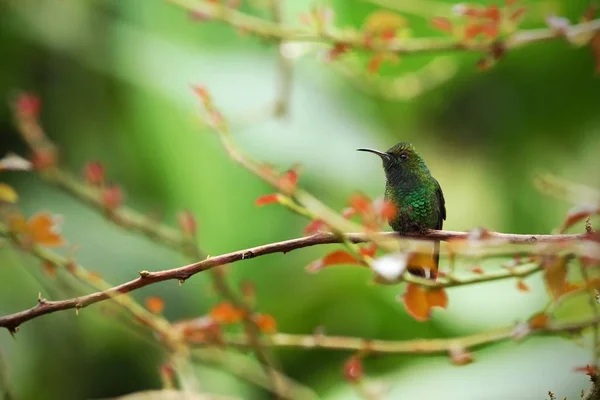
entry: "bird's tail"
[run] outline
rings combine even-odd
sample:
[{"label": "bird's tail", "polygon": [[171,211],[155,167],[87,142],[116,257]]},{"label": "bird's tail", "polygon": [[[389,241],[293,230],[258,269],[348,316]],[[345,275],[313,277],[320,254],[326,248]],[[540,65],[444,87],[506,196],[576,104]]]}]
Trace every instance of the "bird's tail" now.
[{"label": "bird's tail", "polygon": [[433,251],[432,258],[425,263],[423,263],[427,265],[416,265],[409,268],[409,272],[414,275],[428,279],[436,280],[438,273],[439,262],[440,254],[440,241],[434,241],[434,247]]},{"label": "bird's tail", "polygon": [[434,252],[433,256],[434,260],[433,267],[434,267],[430,275],[430,279],[435,280],[436,280],[439,266],[440,252],[440,242],[435,240],[434,245]]}]

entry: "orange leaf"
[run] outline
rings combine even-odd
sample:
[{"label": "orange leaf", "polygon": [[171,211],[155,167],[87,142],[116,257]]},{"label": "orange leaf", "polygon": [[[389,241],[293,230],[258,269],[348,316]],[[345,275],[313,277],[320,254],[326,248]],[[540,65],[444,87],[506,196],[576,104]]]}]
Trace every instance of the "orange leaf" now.
[{"label": "orange leaf", "polygon": [[327,225],[323,220],[319,219],[315,219],[308,224],[304,230],[304,233],[307,235],[313,234],[318,232],[322,230],[327,227]]},{"label": "orange leaf", "polygon": [[363,215],[369,214],[373,211],[370,199],[366,195],[358,193],[360,194],[355,194],[350,197],[349,202],[351,208],[357,213]]},{"label": "orange leaf", "polygon": [[358,383],[363,377],[363,370],[362,363],[361,359],[357,356],[352,356],[344,363],[343,370],[343,375],[346,380],[351,383]]},{"label": "orange leaf", "polygon": [[346,207],[342,212],[342,217],[346,219],[348,219],[355,215],[356,214],[356,210],[352,207]]},{"label": "orange leaf", "polygon": [[540,312],[531,317],[528,322],[528,326],[533,330],[538,329],[543,329],[549,326],[550,318],[548,314],[541,312]]},{"label": "orange leaf", "polygon": [[574,368],[575,373],[576,372],[582,372],[591,377],[595,377],[599,374],[598,368],[596,365],[590,366],[589,364],[583,367],[578,367]]},{"label": "orange leaf", "polygon": [[50,247],[62,246],[64,243],[63,239],[60,235],[56,220],[53,217],[46,213],[38,213],[28,220],[26,229],[27,233],[34,243]]},{"label": "orange leaf", "polygon": [[280,194],[270,194],[268,195],[264,195],[259,197],[255,202],[255,206],[260,206],[268,204],[275,203],[279,202],[280,198]]},{"label": "orange leaf", "polygon": [[476,24],[470,24],[465,26],[464,31],[464,36],[466,40],[472,39],[476,37],[481,33],[482,33],[482,28],[480,25]]},{"label": "orange leaf", "polygon": [[192,88],[196,95],[198,95],[202,101],[206,103],[210,100],[210,96],[208,90],[203,86],[193,86],[193,88]]},{"label": "orange leaf", "polygon": [[370,257],[374,257],[377,249],[377,245],[374,243],[370,243],[369,245],[362,247],[358,248],[361,255]]},{"label": "orange leaf", "polygon": [[495,5],[491,5],[486,8],[486,9],[483,14],[483,17],[487,18],[493,21],[495,25],[499,23],[501,18],[500,9]]},{"label": "orange leaf", "polygon": [[522,18],[525,14],[526,10],[524,7],[520,7],[511,13],[511,14],[509,18],[512,22],[515,22]]},{"label": "orange leaf", "polygon": [[570,210],[569,211],[565,220],[559,229],[561,233],[565,231],[570,227],[579,222],[587,218],[587,217],[600,214],[600,206],[593,204],[586,205],[575,207]]},{"label": "orange leaf", "polygon": [[367,69],[369,73],[374,74],[379,70],[384,59],[384,55],[381,53],[376,53],[370,58]]},{"label": "orange leaf", "polygon": [[350,50],[350,47],[346,44],[337,43],[329,50],[328,55],[328,61],[333,61],[337,59],[342,55],[346,53]]},{"label": "orange leaf", "polygon": [[379,217],[385,221],[393,220],[397,214],[397,209],[395,205],[391,202],[383,198],[379,198],[372,201],[371,205],[378,217]]},{"label": "orange leaf", "polygon": [[563,295],[570,288],[566,281],[567,269],[567,260],[565,257],[555,256],[546,256],[543,261],[544,273],[544,277],[549,294],[553,299],[557,299]]},{"label": "orange leaf", "polygon": [[406,310],[414,318],[419,321],[425,321],[429,319],[432,307],[437,307],[446,308],[448,300],[445,291],[442,289],[435,289],[431,290],[415,284],[409,283],[403,297]]},{"label": "orange leaf", "polygon": [[359,264],[359,261],[352,255],[346,251],[342,250],[337,250],[309,264],[306,268],[308,272],[317,272],[321,269],[325,267],[333,265],[346,264]]},{"label": "orange leaf", "polygon": [[212,342],[220,342],[222,335],[221,328],[217,321],[207,315],[193,320],[186,320],[177,322],[172,326],[176,329],[180,330],[187,341],[199,343]]},{"label": "orange leaf", "polygon": [[103,184],[105,179],[105,169],[102,163],[96,161],[92,161],[94,162],[89,162],[85,165],[84,170],[84,175],[86,182],[90,185],[94,186]]},{"label": "orange leaf", "polygon": [[530,290],[529,286],[522,280],[520,280],[517,282],[517,286],[518,290],[519,290],[523,292],[529,292]]},{"label": "orange leaf", "polygon": [[496,38],[499,34],[499,29],[497,25],[493,24],[486,24],[481,26],[481,33],[483,33],[487,38],[492,39]]},{"label": "orange leaf", "polygon": [[55,278],[57,274],[57,269],[56,265],[48,261],[44,261],[42,264],[41,268],[44,273],[47,276],[51,278]]},{"label": "orange leaf", "polygon": [[274,317],[270,315],[266,314],[259,314],[252,317],[258,327],[262,333],[268,334],[272,334],[277,332],[277,323]]},{"label": "orange leaf", "polygon": [[154,314],[160,314],[163,312],[164,308],[164,300],[161,298],[157,296],[153,296],[146,298],[145,302],[146,306],[147,309]]},{"label": "orange leaf", "polygon": [[446,18],[440,17],[433,17],[431,21],[432,26],[441,31],[447,33],[453,33],[453,26],[451,22],[451,21]]},{"label": "orange leaf", "polygon": [[218,323],[228,324],[237,323],[243,318],[244,314],[242,310],[238,309],[229,302],[222,302],[215,306],[210,312],[211,317]]}]

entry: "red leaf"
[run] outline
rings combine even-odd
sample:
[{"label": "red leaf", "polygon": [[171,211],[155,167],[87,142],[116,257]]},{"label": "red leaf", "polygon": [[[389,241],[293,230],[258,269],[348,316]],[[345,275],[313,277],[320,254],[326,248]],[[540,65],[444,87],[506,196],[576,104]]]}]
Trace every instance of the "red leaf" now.
[{"label": "red leaf", "polygon": [[567,267],[567,259],[564,257],[550,255],[543,258],[544,276],[546,286],[550,295],[553,299],[557,299],[568,291],[570,286],[566,283]]},{"label": "red leaf", "polygon": [[229,302],[223,302],[218,304],[210,311],[210,315],[216,322],[224,324],[230,324],[239,322],[243,318],[244,314],[243,310],[237,308]]},{"label": "red leaf", "polygon": [[497,25],[489,23],[481,26],[481,33],[483,33],[488,39],[492,39],[496,38],[499,34],[499,29]]},{"label": "red leaf", "polygon": [[378,198],[372,202],[372,207],[377,215],[383,220],[387,221],[391,220],[395,218],[397,214],[397,209],[395,205],[391,202],[383,198]]},{"label": "red leaf", "polygon": [[591,216],[600,214],[600,206],[593,204],[586,204],[588,205],[578,206],[573,208],[569,211],[565,220],[559,229],[561,233],[566,231],[569,228],[575,224]]},{"label": "red leaf", "polygon": [[355,209],[351,207],[346,207],[342,212],[342,217],[346,219],[348,219],[355,215],[356,214],[356,210]]},{"label": "red leaf", "polygon": [[446,308],[448,300],[445,291],[442,289],[428,289],[415,284],[409,283],[403,297],[406,310],[415,319],[419,321],[425,321],[429,319],[433,307],[437,307]]},{"label": "red leaf", "polygon": [[487,18],[494,22],[494,24],[498,24],[499,23],[501,18],[500,9],[495,5],[489,5],[483,13],[483,17]]},{"label": "red leaf", "polygon": [[468,40],[473,39],[479,35],[481,32],[482,34],[482,29],[481,25],[477,24],[470,24],[465,26],[464,31],[464,38]]},{"label": "red leaf", "polygon": [[453,33],[453,26],[451,22],[451,21],[446,18],[440,17],[433,17],[431,21],[432,26],[437,29],[441,31],[449,34]]},{"label": "red leaf", "polygon": [[359,264],[359,261],[352,255],[346,251],[342,250],[337,250],[321,258],[310,263],[306,268],[308,272],[317,272],[323,268],[328,266],[344,264]]},{"label": "red leaf", "polygon": [[196,95],[198,95],[203,102],[206,103],[210,101],[210,95],[206,88],[203,86],[193,86],[193,88],[192,88]]},{"label": "red leaf", "polygon": [[354,194],[349,198],[349,203],[353,210],[357,213],[364,216],[364,215],[371,214],[373,211],[370,199],[366,195],[362,194]]},{"label": "red leaf", "polygon": [[368,245],[360,248],[359,251],[361,255],[371,257],[371,258],[374,257],[377,249],[377,245],[375,243],[371,243]]},{"label": "red leaf", "polygon": [[161,298],[157,296],[153,296],[146,298],[145,302],[146,306],[147,309],[154,314],[160,314],[163,312],[164,308],[164,300]]},{"label": "red leaf", "polygon": [[34,170],[41,171],[54,167],[57,163],[58,158],[57,153],[54,148],[50,147],[45,147],[43,148],[35,149],[35,150],[31,157],[31,160]]},{"label": "red leaf", "polygon": [[270,195],[265,195],[261,196],[255,201],[255,205],[258,206],[266,205],[267,204],[276,203],[280,201],[280,195],[278,194],[268,194]]},{"label": "red leaf", "polygon": [[362,362],[360,358],[356,356],[352,356],[344,363],[343,370],[343,375],[346,380],[351,383],[356,383],[360,382],[363,377],[363,371]]},{"label": "red leaf", "polygon": [[530,290],[529,286],[524,282],[524,281],[520,280],[517,282],[517,286],[518,290],[519,290],[523,292],[529,292]]},{"label": "red leaf", "polygon": [[381,37],[383,41],[389,41],[393,40],[396,36],[396,29],[391,28],[389,29],[384,29],[381,33]]},{"label": "red leaf", "polygon": [[110,210],[114,210],[121,206],[123,202],[123,194],[119,186],[115,184],[111,184],[103,189],[102,194],[102,200],[104,205],[106,209]]},{"label": "red leaf", "polygon": [[475,273],[476,274],[484,274],[484,270],[479,266],[478,266],[471,268],[471,272]]},{"label": "red leaf", "polygon": [[328,55],[328,61],[333,61],[337,59],[342,55],[349,51],[351,49],[350,48],[347,44],[337,43],[329,50]]},{"label": "red leaf", "polygon": [[20,118],[37,118],[41,109],[41,103],[40,99],[36,95],[29,93],[23,93],[18,96],[16,103],[16,110]]},{"label": "red leaf", "polygon": [[578,367],[574,368],[575,373],[576,372],[582,372],[591,377],[595,377],[598,376],[599,370],[598,371],[598,366],[595,365],[591,366],[589,364],[583,367]]},{"label": "red leaf", "polygon": [[84,176],[87,183],[93,186],[100,185],[104,183],[105,177],[105,169],[102,163],[97,161],[93,161],[87,163],[84,168]]},{"label": "red leaf", "polygon": [[315,219],[308,224],[304,230],[305,235],[310,235],[326,229],[327,225],[323,220],[319,219]]},{"label": "red leaf", "polygon": [[267,334],[272,334],[277,332],[277,323],[274,317],[270,315],[266,314],[258,314],[252,317],[254,321],[261,332]]},{"label": "red leaf", "polygon": [[287,192],[291,192],[295,191],[297,185],[298,179],[298,174],[295,169],[291,169],[286,171],[283,176],[279,180],[279,184],[281,185],[282,191]]}]

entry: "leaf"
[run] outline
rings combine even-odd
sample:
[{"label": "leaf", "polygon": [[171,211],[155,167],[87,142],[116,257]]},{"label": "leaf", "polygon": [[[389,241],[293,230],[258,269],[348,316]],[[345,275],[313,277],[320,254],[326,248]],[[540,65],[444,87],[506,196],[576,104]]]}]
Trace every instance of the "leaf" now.
[{"label": "leaf", "polygon": [[344,264],[360,264],[358,260],[351,254],[346,251],[342,250],[338,250],[324,256],[324,257],[314,261],[307,266],[306,269],[307,271],[312,273],[317,272],[322,269],[328,266]]},{"label": "leaf", "polygon": [[372,74],[374,74],[379,70],[381,65],[384,60],[384,54],[382,53],[377,53],[373,55],[372,55],[370,59],[367,67],[367,71]]},{"label": "leaf", "polygon": [[41,108],[41,102],[38,96],[31,93],[23,93],[18,96],[16,103],[16,110],[20,118],[38,118]]},{"label": "leaf", "polygon": [[252,317],[254,321],[261,332],[267,334],[272,334],[277,332],[277,323],[274,317],[268,314],[258,314]]},{"label": "leaf", "polygon": [[55,247],[62,246],[64,243],[63,239],[60,234],[58,222],[59,222],[57,218],[53,218],[49,213],[37,213],[28,220],[26,228],[26,232],[34,243],[48,247]]},{"label": "leaf", "polygon": [[482,34],[483,34],[489,39],[495,39],[500,34],[499,29],[497,25],[489,23],[491,24],[488,24],[482,25],[480,29]]},{"label": "leaf", "polygon": [[8,184],[0,183],[0,204],[1,202],[12,203],[16,203],[18,200],[18,195],[16,191],[10,186]]},{"label": "leaf", "polygon": [[452,364],[457,365],[466,365],[473,362],[473,358],[472,353],[467,350],[460,344],[454,344],[449,350],[449,354]]},{"label": "leaf", "polygon": [[471,272],[477,274],[481,275],[484,274],[484,270],[479,266],[478,266],[471,268]]},{"label": "leaf", "polygon": [[588,364],[589,365],[574,368],[574,372],[581,372],[591,377],[595,377],[598,375],[599,371],[597,366],[595,365],[591,366]]},{"label": "leaf", "polygon": [[447,295],[443,288],[435,289],[428,289],[419,285],[409,283],[403,298],[405,307],[407,311],[412,317],[418,321],[425,321],[429,319],[431,315],[432,308],[437,307],[446,308],[448,302]]},{"label": "leaf", "polygon": [[495,5],[489,5],[485,10],[482,15],[484,17],[491,20],[492,21],[494,25],[496,25],[500,23],[501,16],[499,7]]},{"label": "leaf", "polygon": [[364,373],[361,359],[357,356],[352,356],[344,363],[343,368],[343,375],[346,381],[353,383],[357,383],[361,381]]},{"label": "leaf", "polygon": [[47,261],[43,261],[45,262],[42,262],[41,268],[44,274],[49,277],[51,278],[55,278],[57,274],[57,268],[55,264],[51,262]]},{"label": "leaf", "polygon": [[218,304],[210,311],[210,315],[216,322],[224,324],[232,324],[241,321],[244,316],[244,312],[228,302],[223,302]]},{"label": "leaf", "polygon": [[290,193],[294,192],[297,186],[298,178],[298,172],[293,168],[284,173],[282,177],[279,180],[279,184],[283,192]]},{"label": "leaf", "polygon": [[567,270],[567,265],[568,261],[566,257],[551,255],[549,255],[543,258],[544,276],[546,286],[551,297],[556,300],[557,299],[569,291],[573,290],[574,285],[570,284],[566,282]]},{"label": "leaf", "polygon": [[365,195],[361,193],[357,193],[350,196],[349,203],[350,207],[358,214],[364,216],[372,213],[373,211],[371,200]]},{"label": "leaf", "polygon": [[103,184],[105,179],[105,169],[102,163],[95,161],[91,161],[86,164],[84,168],[84,176],[85,180],[89,185],[96,186]]},{"label": "leaf", "polygon": [[338,59],[344,54],[345,54],[350,50],[350,46],[346,44],[339,43],[335,43],[335,45],[328,51],[327,56],[327,61],[334,61]]},{"label": "leaf", "polygon": [[323,220],[319,219],[315,219],[308,224],[304,230],[304,233],[307,235],[313,234],[323,230],[326,230],[327,226],[327,225]]},{"label": "leaf", "polygon": [[255,205],[257,206],[268,205],[266,204],[276,203],[280,201],[280,195],[278,194],[267,194],[269,195],[264,195],[259,197],[255,202]]},{"label": "leaf", "polygon": [[525,15],[526,11],[527,10],[523,7],[520,7],[518,8],[512,12],[509,18],[513,23],[518,21],[519,20]]},{"label": "leaf", "polygon": [[431,21],[432,26],[437,29],[443,32],[451,34],[453,33],[453,26],[451,22],[451,21],[446,18],[440,17],[434,17]]},{"label": "leaf", "polygon": [[102,189],[102,201],[105,208],[109,210],[115,210],[123,204],[123,193],[119,186],[114,184],[112,184]]},{"label": "leaf", "polygon": [[517,285],[518,290],[519,290],[523,292],[530,292],[530,289],[528,285],[522,280],[518,280]]},{"label": "leaf", "polygon": [[587,205],[578,206],[570,209],[566,217],[558,231],[562,233],[575,224],[591,216],[600,214],[600,206],[596,204],[585,204]]},{"label": "leaf", "polygon": [[165,304],[163,299],[160,297],[156,296],[153,296],[146,298],[145,302],[146,306],[147,309],[154,314],[160,314],[163,312]]},{"label": "leaf", "polygon": [[469,24],[464,27],[464,38],[467,40],[473,39],[479,35],[482,31],[482,26],[478,24]]},{"label": "leaf", "polygon": [[380,10],[372,13],[367,17],[363,25],[363,29],[370,34],[380,35],[385,34],[389,35],[389,34],[407,26],[407,21],[404,17],[392,12],[384,10]]},{"label": "leaf", "polygon": [[203,317],[187,320],[177,322],[173,324],[173,328],[181,332],[186,341],[194,343],[220,342],[222,338],[222,332],[219,323],[209,316],[203,316]]},{"label": "leaf", "polygon": [[530,329],[534,330],[547,328],[549,326],[550,320],[550,316],[544,312],[540,312],[531,317],[528,321],[528,325]]},{"label": "leaf", "polygon": [[375,199],[372,203],[372,207],[376,215],[384,221],[388,221],[394,219],[397,214],[397,209],[395,205],[391,202],[382,197]]},{"label": "leaf", "polygon": [[13,153],[8,153],[4,158],[0,159],[0,170],[21,171],[27,171],[32,169],[32,163],[24,158],[21,157]]},{"label": "leaf", "polygon": [[371,243],[367,245],[359,248],[359,253],[364,257],[374,257],[377,249],[377,244],[375,243]]}]

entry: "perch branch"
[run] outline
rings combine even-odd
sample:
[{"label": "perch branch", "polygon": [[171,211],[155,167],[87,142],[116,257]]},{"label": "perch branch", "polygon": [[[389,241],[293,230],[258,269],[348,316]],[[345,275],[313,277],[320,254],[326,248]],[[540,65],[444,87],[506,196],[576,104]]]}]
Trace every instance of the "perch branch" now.
[{"label": "perch branch", "polygon": [[[272,243],[205,259],[182,267],[155,272],[141,271],[140,277],[107,290],[66,300],[41,302],[29,309],[13,314],[0,317],[0,326],[13,331],[21,324],[39,316],[67,309],[80,309],[92,304],[159,282],[170,280],[183,281],[200,272],[219,266],[243,260],[280,252],[284,253],[301,248],[324,244],[341,243],[343,239],[336,234],[322,232],[310,236]],[[446,280],[430,281],[408,275],[404,280],[432,287],[452,287],[515,277],[536,272],[541,267],[537,266],[527,268],[523,273],[516,273],[512,271],[501,271],[497,273],[477,276],[463,280]],[[579,241],[585,239],[587,234],[551,235],[525,235],[494,233],[488,235],[504,238],[514,243],[553,242]],[[415,236],[422,239],[435,240],[445,240],[468,237],[469,233],[448,231],[432,231],[431,233]],[[354,243],[364,242],[368,239],[366,234],[356,233],[349,233],[344,236]],[[395,233],[384,233],[380,236],[391,238],[396,237]],[[0,224],[0,231],[6,229]]]}]

